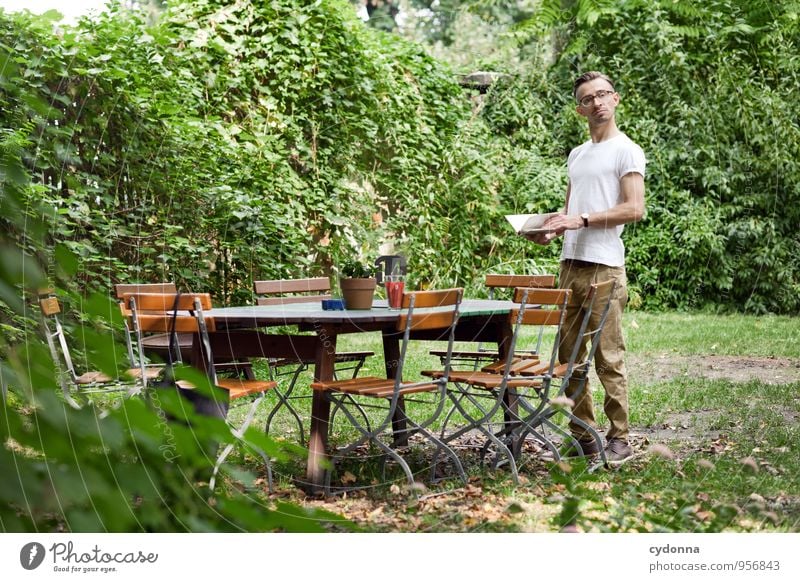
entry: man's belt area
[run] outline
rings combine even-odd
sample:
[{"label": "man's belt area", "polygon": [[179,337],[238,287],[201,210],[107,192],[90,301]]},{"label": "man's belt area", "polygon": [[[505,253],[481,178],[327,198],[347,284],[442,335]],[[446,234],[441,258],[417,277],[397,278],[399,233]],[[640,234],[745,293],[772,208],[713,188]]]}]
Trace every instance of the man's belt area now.
[{"label": "man's belt area", "polygon": [[590,262],[581,260],[573,259],[563,259],[562,263],[571,268],[596,268],[606,266],[599,263]]}]

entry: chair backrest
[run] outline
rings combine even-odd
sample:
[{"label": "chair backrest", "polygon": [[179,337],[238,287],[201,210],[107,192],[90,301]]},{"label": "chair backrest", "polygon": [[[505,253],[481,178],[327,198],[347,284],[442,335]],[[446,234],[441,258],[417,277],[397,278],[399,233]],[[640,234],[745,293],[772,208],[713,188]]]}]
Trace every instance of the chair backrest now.
[{"label": "chair backrest", "polygon": [[497,274],[486,274],[484,284],[489,290],[489,294],[490,298],[494,298],[495,290],[500,289],[529,288],[554,288],[556,279],[555,275],[550,274],[536,275]]},{"label": "chair backrest", "polygon": [[510,311],[509,318],[514,330],[509,349],[504,370],[506,377],[510,374],[513,367],[516,344],[523,326],[528,325],[540,326],[540,330],[546,327],[552,327],[555,333],[547,373],[551,376],[558,362],[558,348],[562,326],[564,322],[572,292],[568,289],[516,288],[514,293],[513,302],[518,305]]},{"label": "chair backrest", "polygon": [[134,333],[129,324],[131,315],[130,311],[123,300],[126,294],[149,293],[177,293],[177,288],[174,282],[162,282],[160,283],[142,283],[116,284],[114,287],[114,295],[120,302],[120,307],[125,323],[125,336],[126,346],[131,367],[138,368],[141,364],[139,360],[143,358],[144,354],[134,349]]},{"label": "chair backrest", "polygon": [[[205,311],[212,308],[211,296],[207,293],[126,293],[123,297],[124,304],[130,312],[133,330],[141,351],[144,333],[196,333],[200,335],[203,360],[214,384],[216,382],[213,363],[213,357],[208,331],[215,331],[214,319],[205,315]],[[180,362],[180,351],[178,348],[173,355],[176,361]],[[173,343],[177,346],[177,338]]]},{"label": "chair backrest", "polygon": [[460,306],[463,296],[463,288],[450,288],[452,289],[408,292],[403,294],[402,309],[397,325],[397,330],[403,333],[403,339],[396,377],[397,384],[402,380],[403,364],[405,360],[411,331],[439,330],[443,331],[441,340],[446,333],[448,344],[443,377],[436,382],[442,382],[446,385],[449,376],[455,335],[455,329],[458,322]]},{"label": "chair backrest", "polygon": [[78,385],[80,378],[84,378],[83,384],[92,383],[112,385],[113,384],[120,385],[116,380],[106,376],[103,372],[88,371],[80,377],[76,373],[65,331],[59,316],[62,312],[62,308],[58,299],[50,294],[53,290],[40,290],[39,304],[42,315],[41,323],[58,377],[58,381],[66,402],[73,408],[78,409],[83,406],[74,399],[70,387]]},{"label": "chair backrest", "polygon": [[61,308],[60,303],[56,297],[42,297],[39,301],[41,311],[43,315],[50,317],[56,316],[61,312]]},{"label": "chair backrest", "polygon": [[303,302],[318,302],[322,300],[331,298],[329,292],[331,288],[329,279],[325,277],[317,278],[269,280],[254,281],[254,288],[258,305],[274,305]]},{"label": "chair backrest", "polygon": [[[501,290],[522,288],[535,289],[550,289],[555,287],[556,276],[552,274],[529,275],[507,274],[487,274],[485,277],[485,285],[489,290],[489,298],[492,299],[496,298],[497,292]],[[543,339],[543,329],[540,329],[535,346],[529,347],[526,346],[525,351],[536,355],[540,352]],[[483,349],[480,345],[478,349]]]},{"label": "chair backrest", "polygon": [[520,306],[512,309],[509,316],[514,324],[520,315],[522,319],[521,323],[525,325],[560,325],[565,311],[571,297],[571,289],[552,289],[516,288],[514,294],[514,302]]},{"label": "chair backrest", "polygon": [[[197,317],[198,305],[200,310],[208,310],[212,308],[210,293],[126,293],[123,298],[127,309],[131,312],[134,329],[144,333],[169,333],[173,327],[173,310],[179,311],[174,318],[174,332],[181,332],[196,333],[200,331],[200,325]],[[210,331],[215,331],[213,318],[204,316],[205,323]]]},{"label": "chair backrest", "polygon": [[162,283],[144,283],[118,284],[114,286],[115,297],[120,300],[124,299],[125,294],[154,293],[177,293],[177,288],[174,282],[164,282]]},{"label": "chair backrest", "polygon": [[[458,312],[454,307],[459,307],[463,294],[463,289],[459,288],[442,290],[420,291],[404,293],[402,301],[402,308],[408,311],[401,313],[397,326],[399,331],[404,331],[407,327],[412,331],[431,329],[446,329],[453,325]],[[441,308],[436,310],[421,312],[415,311],[422,308]]]}]

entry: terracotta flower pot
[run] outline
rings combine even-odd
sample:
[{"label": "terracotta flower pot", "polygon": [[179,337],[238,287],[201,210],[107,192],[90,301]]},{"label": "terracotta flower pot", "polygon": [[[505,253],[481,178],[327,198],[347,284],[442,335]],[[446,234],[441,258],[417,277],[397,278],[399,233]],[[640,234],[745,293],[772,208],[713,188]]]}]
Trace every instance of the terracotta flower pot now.
[{"label": "terracotta flower pot", "polygon": [[340,280],[340,288],[346,309],[371,309],[376,287],[376,278],[344,278]]}]

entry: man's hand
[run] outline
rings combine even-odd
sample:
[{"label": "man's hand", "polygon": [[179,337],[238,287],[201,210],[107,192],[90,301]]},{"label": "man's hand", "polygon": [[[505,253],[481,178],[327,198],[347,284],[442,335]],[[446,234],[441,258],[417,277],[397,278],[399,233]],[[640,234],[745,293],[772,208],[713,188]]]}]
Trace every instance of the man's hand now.
[{"label": "man's hand", "polygon": [[527,239],[535,243],[542,245],[546,245],[550,243],[557,235],[553,232],[538,232],[524,235]]},{"label": "man's hand", "polygon": [[552,230],[552,233],[547,233],[548,236],[552,234],[551,239],[562,234],[567,230],[577,230],[583,228],[583,220],[578,216],[571,216],[564,214],[560,214],[551,218],[544,223],[543,227]]}]

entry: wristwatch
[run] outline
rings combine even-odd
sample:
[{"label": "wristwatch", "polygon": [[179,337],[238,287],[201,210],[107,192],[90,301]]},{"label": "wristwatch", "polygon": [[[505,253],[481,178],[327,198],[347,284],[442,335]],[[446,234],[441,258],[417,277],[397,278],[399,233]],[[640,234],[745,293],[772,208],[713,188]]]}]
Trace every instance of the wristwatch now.
[{"label": "wristwatch", "polygon": [[581,219],[582,219],[584,228],[588,228],[589,226],[589,215],[588,213],[584,213],[580,215]]}]

